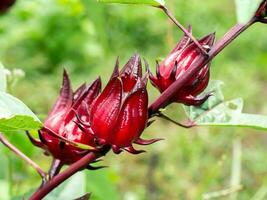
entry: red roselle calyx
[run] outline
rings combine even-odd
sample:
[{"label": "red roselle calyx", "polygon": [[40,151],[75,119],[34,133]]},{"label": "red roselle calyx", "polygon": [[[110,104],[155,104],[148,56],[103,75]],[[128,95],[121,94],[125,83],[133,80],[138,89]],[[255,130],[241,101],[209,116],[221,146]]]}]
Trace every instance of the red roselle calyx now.
[{"label": "red roselle calyx", "polygon": [[131,153],[136,154],[143,152],[142,150],[135,150],[132,145],[134,143],[142,145],[147,145],[159,141],[156,139],[148,140],[144,140],[139,137],[147,125],[148,117],[148,96],[146,87],[147,83],[147,74],[142,78],[142,66],[140,57],[138,55],[134,55],[126,64],[123,69],[119,72],[119,63],[117,62],[113,73],[106,87],[98,97],[92,103],[90,111],[90,124],[87,128],[81,121],[79,125],[86,133],[94,135],[96,142],[100,145],[110,145],[115,153],[120,153],[123,149]]},{"label": "red roselle calyx", "polygon": [[[112,148],[115,153],[120,153],[123,149],[135,154],[143,152],[142,150],[135,150],[132,145],[134,143],[144,145],[150,144],[158,141],[158,139],[146,140],[141,139],[140,136],[147,125],[148,117],[148,96],[146,88],[147,80],[147,74],[142,78],[142,69],[140,57],[135,54],[128,62],[120,72],[119,69],[119,63],[117,62],[113,73],[106,87],[101,91],[101,81],[98,77],[90,86],[82,85],[74,92],[72,91],[70,81],[66,72],[64,71],[63,83],[60,94],[53,108],[44,123],[44,127],[39,131],[39,135],[41,142],[31,140],[38,146],[41,147],[65,164],[70,164],[78,160],[83,157],[85,151],[67,142],[70,141],[87,145],[92,147],[92,150],[85,152],[96,151],[100,152],[107,147]],[[55,137],[55,134],[66,139],[67,141],[62,141],[63,138]]]},{"label": "red roselle calyx", "polygon": [[16,0],[1,0],[0,5],[0,13],[4,13],[5,12],[14,4]]},{"label": "red roselle calyx", "polygon": [[[157,63],[157,71],[155,77],[150,71],[149,76],[151,82],[161,93],[165,91],[170,85],[186,73],[187,71],[196,61],[204,56],[200,51],[198,47],[191,41],[189,37],[184,36],[181,40],[176,46],[169,54],[165,60],[159,65]],[[211,94],[208,94],[201,98],[197,98],[197,95],[204,91],[208,84],[210,75],[210,70],[209,64],[199,70],[198,74],[184,85],[176,94],[169,103],[177,102],[178,103],[182,103],[186,105],[191,105],[198,106],[205,102]],[[214,43],[215,35],[216,34],[212,33],[199,40],[199,42],[205,49],[209,50]],[[189,27],[189,31],[191,32],[191,27]]]},{"label": "red roselle calyx", "polygon": [[46,119],[44,123],[44,127],[39,131],[39,135],[41,143],[34,142],[37,146],[41,147],[46,150],[47,153],[52,154],[55,158],[60,160],[64,164],[70,164],[78,160],[83,157],[85,150],[73,146],[73,145],[63,141],[57,137],[55,137],[53,133],[54,133],[70,141],[85,144],[94,147],[95,145],[94,138],[90,135],[82,131],[75,122],[76,120],[76,113],[79,113],[81,119],[88,122],[89,118],[88,111],[87,112],[88,107],[100,92],[101,85],[101,81],[98,77],[90,86],[82,85],[74,92],[72,90],[71,85],[68,74],[64,71],[62,88],[61,89],[60,94],[53,108]]}]

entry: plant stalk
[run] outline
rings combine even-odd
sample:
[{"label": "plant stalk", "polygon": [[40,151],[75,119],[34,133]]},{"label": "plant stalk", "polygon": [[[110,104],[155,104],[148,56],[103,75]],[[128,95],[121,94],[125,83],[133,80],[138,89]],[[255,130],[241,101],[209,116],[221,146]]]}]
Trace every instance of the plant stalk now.
[{"label": "plant stalk", "polygon": [[201,51],[202,54],[207,56],[208,54],[207,52],[198,41],[189,31],[185,28],[184,27],[174,16],[167,7],[163,6],[159,7],[161,8],[171,21],[173,21],[173,23],[189,37],[197,46]]},{"label": "plant stalk", "polygon": [[259,19],[258,21],[264,24],[267,24],[267,19],[263,18],[265,19]]},{"label": "plant stalk", "polygon": [[28,157],[23,153],[19,150],[12,144],[6,139],[2,133],[0,133],[0,142],[2,143],[13,152],[18,156],[21,158],[34,168],[41,177],[43,181],[46,181],[46,178],[47,174],[40,168],[38,164],[37,164]]},{"label": "plant stalk", "polygon": [[89,153],[85,156],[76,162],[69,166],[66,170],[59,174],[55,176],[42,187],[37,190],[29,199],[30,200],[39,200],[43,198],[49,193],[53,190],[59,185],[77,172],[84,169],[85,168],[92,162],[102,155],[98,155],[97,153],[92,152],[90,153]]}]

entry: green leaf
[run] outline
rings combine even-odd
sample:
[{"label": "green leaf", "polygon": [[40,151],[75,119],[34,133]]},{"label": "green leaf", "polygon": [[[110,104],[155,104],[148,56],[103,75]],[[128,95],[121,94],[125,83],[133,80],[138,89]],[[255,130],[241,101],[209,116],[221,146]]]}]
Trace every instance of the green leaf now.
[{"label": "green leaf", "polygon": [[21,101],[15,97],[9,94],[2,92],[0,92],[0,118],[8,118],[12,117],[16,115],[26,115],[32,117],[34,120],[39,121],[39,120],[35,114]]},{"label": "green leaf", "polygon": [[34,120],[33,119],[32,117],[24,115],[16,115],[16,116],[6,119],[4,118],[0,119],[0,131],[4,132],[13,131],[18,131],[22,130],[26,131],[27,130],[29,131],[38,130],[42,127],[42,123],[39,122]]},{"label": "green leaf", "polygon": [[112,200],[116,200],[120,199],[120,197],[117,189],[114,182],[114,179],[116,179],[116,175],[112,174],[110,170],[109,172],[110,169],[106,170],[90,171],[88,171],[87,176],[87,180],[89,180],[87,183],[87,190],[91,192],[92,194],[91,199],[94,200],[107,200],[105,199]]},{"label": "green leaf", "polygon": [[204,112],[214,107],[218,104],[222,102],[224,99],[223,93],[222,92],[221,87],[223,84],[223,82],[221,81],[215,80],[211,80],[209,84],[204,93],[212,91],[213,92],[213,96],[210,97],[201,107],[187,106],[183,106],[186,113],[189,117],[191,119],[195,119]]},{"label": "green leaf", "polygon": [[109,3],[113,3],[128,4],[137,4],[148,5],[157,7],[162,6],[166,5],[165,4],[164,0],[97,0],[98,2]]},{"label": "green leaf", "polygon": [[248,127],[256,129],[267,130],[267,116],[254,114],[242,113],[243,107],[243,99],[239,98],[228,101],[223,101],[224,99],[221,89],[222,82],[218,81],[212,81],[206,91],[214,91],[214,96],[210,97],[201,107],[197,107],[189,106],[191,107],[183,106],[190,120],[194,121],[196,125],[203,126],[225,126],[244,127]]},{"label": "green leaf", "polygon": [[0,92],[0,131],[6,132],[4,131],[23,130],[35,130],[39,129],[42,125],[41,123],[35,114],[21,101],[15,97],[11,96],[11,95],[4,92]]},{"label": "green leaf", "polygon": [[39,130],[42,125],[41,123],[35,114],[21,101],[15,97],[5,92],[6,90],[6,86],[7,82],[5,73],[4,72],[4,68],[2,64],[0,62],[0,131],[5,132],[9,131],[28,130]]},{"label": "green leaf", "polygon": [[68,180],[63,183],[47,196],[44,200],[51,200],[60,199],[58,200],[65,199],[75,199],[82,196],[86,193],[86,177],[85,172],[79,172],[73,176]]},{"label": "green leaf", "polygon": [[4,65],[3,67],[2,63],[0,63],[0,92],[5,92],[7,87],[7,83],[6,76],[4,69]]},{"label": "green leaf", "polygon": [[263,0],[235,0],[236,6],[236,10],[238,22],[244,24],[246,23],[254,16],[262,1]]}]

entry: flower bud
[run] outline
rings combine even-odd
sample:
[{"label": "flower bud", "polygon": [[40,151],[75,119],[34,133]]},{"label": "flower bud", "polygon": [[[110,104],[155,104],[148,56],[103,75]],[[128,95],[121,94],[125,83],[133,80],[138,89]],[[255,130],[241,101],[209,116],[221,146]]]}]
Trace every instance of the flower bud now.
[{"label": "flower bud", "polygon": [[60,160],[65,164],[70,164],[82,158],[84,150],[83,150],[68,143],[63,141],[57,137],[54,136],[51,132],[55,133],[60,136],[70,141],[88,145],[94,147],[95,147],[95,144],[93,136],[89,134],[83,132],[75,122],[76,118],[76,113],[79,113],[80,118],[87,123],[89,119],[88,111],[87,110],[96,96],[97,96],[100,91],[101,83],[100,79],[96,79],[89,87],[84,84],[78,88],[74,93],[71,88],[71,84],[67,73],[64,70],[63,83],[60,94],[53,108],[44,123],[44,127],[40,130],[39,135],[40,139],[43,144],[42,147],[56,158]]},{"label": "flower bud", "polygon": [[[192,42],[188,36],[184,36],[181,40],[176,46],[169,54],[165,60],[160,64],[162,65],[157,64],[157,71],[155,77],[150,71],[150,77],[151,82],[161,93],[165,91],[171,84],[184,75],[192,65],[204,56],[195,43]],[[186,83],[177,93],[172,99],[169,103],[175,102],[180,103],[187,105],[191,105],[198,106],[202,104],[211,94],[208,94],[202,98],[197,98],[197,95],[204,91],[208,84],[210,75],[209,68],[209,64],[199,70],[198,74]],[[214,32],[198,41],[205,49],[210,49],[214,42],[215,36]],[[190,33],[192,28],[189,28]]]}]

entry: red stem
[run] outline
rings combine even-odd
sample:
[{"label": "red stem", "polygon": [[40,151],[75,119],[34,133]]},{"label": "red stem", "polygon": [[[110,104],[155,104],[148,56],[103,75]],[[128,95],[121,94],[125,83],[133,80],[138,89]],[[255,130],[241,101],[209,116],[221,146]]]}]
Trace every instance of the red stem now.
[{"label": "red stem", "polygon": [[61,173],[57,175],[48,182],[42,187],[35,192],[29,199],[30,200],[39,200],[43,198],[54,189],[59,185],[77,172],[83,169],[88,166],[88,164],[92,162],[98,158],[99,156],[98,154],[91,152],[93,153],[89,153],[78,161],[69,166],[66,170]]},{"label": "red stem", "polygon": [[188,36],[197,46],[201,51],[201,52],[203,55],[207,55],[207,52],[198,41],[189,31],[185,28],[184,27],[174,16],[167,7],[163,6],[162,6],[158,8],[161,8],[164,12],[174,24]]},{"label": "red stem", "polygon": [[259,22],[266,24],[267,24],[267,19],[259,19]]},{"label": "red stem", "polygon": [[183,85],[196,75],[202,67],[203,68],[206,65],[219,53],[235,39],[243,32],[258,20],[257,18],[252,18],[248,23],[244,25],[238,24],[228,31],[223,38],[214,45],[209,52],[208,57],[203,56],[198,59],[188,70],[186,74],[178,79],[155,100],[149,107],[149,116],[151,117],[155,114],[162,108],[166,107],[171,98],[183,87]]},{"label": "red stem", "polygon": [[254,17],[246,24],[238,24],[233,27],[225,34],[221,40],[217,42],[215,46],[210,50],[209,55],[209,60],[207,61],[210,61],[219,53],[227,46],[232,42],[242,33],[252,25],[259,20],[257,19],[259,18]]}]

